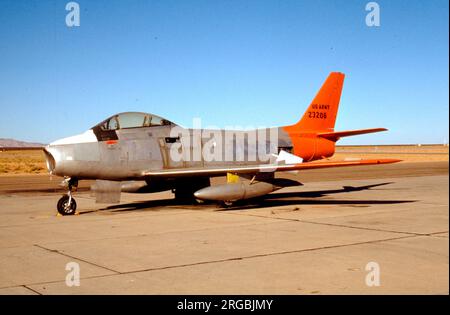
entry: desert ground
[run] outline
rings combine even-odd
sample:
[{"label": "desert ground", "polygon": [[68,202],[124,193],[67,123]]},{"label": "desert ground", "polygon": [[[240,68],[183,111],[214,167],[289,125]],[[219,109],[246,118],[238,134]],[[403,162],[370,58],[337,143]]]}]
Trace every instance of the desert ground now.
[{"label": "desert ground", "polygon": [[43,174],[47,173],[45,158],[42,150],[38,149],[12,149],[12,150],[0,148],[0,175],[11,174]]}]

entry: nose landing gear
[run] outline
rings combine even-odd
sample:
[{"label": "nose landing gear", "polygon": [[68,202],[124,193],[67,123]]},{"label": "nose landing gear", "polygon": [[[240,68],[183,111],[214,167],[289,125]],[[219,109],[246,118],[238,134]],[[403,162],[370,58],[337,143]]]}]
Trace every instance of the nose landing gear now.
[{"label": "nose landing gear", "polygon": [[68,190],[67,194],[62,196],[59,200],[57,204],[57,210],[60,215],[73,215],[76,213],[76,209],[77,205],[75,200],[72,196],[72,192],[77,190],[78,184],[78,179],[74,178],[65,178],[62,183],[65,186],[67,186]]}]

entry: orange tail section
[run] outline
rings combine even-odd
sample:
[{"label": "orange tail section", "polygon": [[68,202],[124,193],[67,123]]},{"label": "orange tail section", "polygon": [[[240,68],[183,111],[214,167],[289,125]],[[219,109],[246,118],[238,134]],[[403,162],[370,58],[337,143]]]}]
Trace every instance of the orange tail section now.
[{"label": "orange tail section", "polygon": [[300,130],[303,132],[333,131],[338,111],[339,104],[345,76],[343,73],[336,72],[332,72],[328,77],[317,94],[299,122],[289,128]]},{"label": "orange tail section", "polygon": [[334,132],[334,130],[345,74],[338,72],[332,72],[328,77],[302,117],[296,124],[288,126],[282,128],[289,136],[293,145],[293,153],[298,156],[302,157],[304,161],[309,161],[321,159],[332,156],[335,151],[335,143],[342,137],[372,133],[388,130],[384,128],[377,128],[354,130]]},{"label": "orange tail section", "polygon": [[343,73],[336,72],[332,72],[328,77],[302,117],[297,123],[283,128],[289,135],[293,144],[294,150],[294,154],[301,157],[306,161],[314,160],[332,156],[335,150],[335,142],[325,138],[318,138],[316,134],[329,132],[333,132],[338,111],[339,104],[345,76]]}]

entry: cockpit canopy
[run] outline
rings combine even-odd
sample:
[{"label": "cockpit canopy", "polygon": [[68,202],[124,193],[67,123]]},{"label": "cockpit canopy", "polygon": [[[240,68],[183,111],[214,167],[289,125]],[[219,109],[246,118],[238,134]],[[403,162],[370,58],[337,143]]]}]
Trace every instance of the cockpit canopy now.
[{"label": "cockpit canopy", "polygon": [[102,130],[113,130],[135,128],[170,125],[174,123],[167,120],[156,115],[146,113],[138,112],[126,112],[117,114],[107,119],[94,127],[98,127]]}]

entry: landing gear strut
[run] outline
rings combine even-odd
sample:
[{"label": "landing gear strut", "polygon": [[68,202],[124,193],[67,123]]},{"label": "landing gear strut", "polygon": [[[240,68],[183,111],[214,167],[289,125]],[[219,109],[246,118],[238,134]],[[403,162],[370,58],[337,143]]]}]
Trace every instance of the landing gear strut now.
[{"label": "landing gear strut", "polygon": [[77,205],[75,200],[72,196],[72,192],[77,190],[78,184],[78,179],[74,178],[65,178],[62,184],[65,186],[67,186],[68,190],[67,194],[62,196],[59,200],[57,204],[57,209],[59,214],[64,215],[73,215],[75,214]]}]

